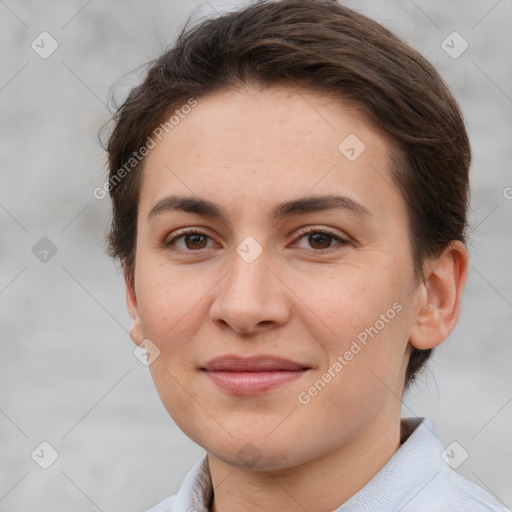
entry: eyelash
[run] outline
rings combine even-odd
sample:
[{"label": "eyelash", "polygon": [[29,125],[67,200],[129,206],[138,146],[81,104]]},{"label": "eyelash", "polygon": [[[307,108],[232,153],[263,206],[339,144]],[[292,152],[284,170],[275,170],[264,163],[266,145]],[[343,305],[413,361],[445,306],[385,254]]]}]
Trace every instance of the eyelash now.
[{"label": "eyelash", "polygon": [[[316,253],[320,253],[329,252],[334,247],[347,245],[349,242],[327,229],[313,226],[300,231],[297,240],[299,240],[304,237],[311,234],[321,234],[326,235],[332,239],[337,241],[338,243],[324,249],[310,249]],[[200,230],[195,228],[191,228],[180,232],[169,241],[164,244],[166,248],[174,248],[176,241],[189,235],[198,234],[211,239],[207,234]],[[195,250],[185,249],[177,249],[178,251],[191,252],[199,252],[207,248],[202,249]]]}]

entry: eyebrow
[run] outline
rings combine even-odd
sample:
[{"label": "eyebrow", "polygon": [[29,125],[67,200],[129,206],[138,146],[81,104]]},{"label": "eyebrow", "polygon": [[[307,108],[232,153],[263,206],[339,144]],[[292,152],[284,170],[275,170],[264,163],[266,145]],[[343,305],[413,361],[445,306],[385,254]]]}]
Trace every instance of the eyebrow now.
[{"label": "eyebrow", "polygon": [[[350,198],[336,195],[316,195],[287,201],[279,204],[272,210],[271,215],[273,219],[280,220],[291,216],[335,209],[341,209],[363,219],[369,219],[374,216],[369,209],[360,203]],[[194,196],[169,195],[157,201],[146,217],[148,221],[165,212],[172,211],[181,211],[227,222],[229,218],[227,211],[221,206],[207,200]]]}]

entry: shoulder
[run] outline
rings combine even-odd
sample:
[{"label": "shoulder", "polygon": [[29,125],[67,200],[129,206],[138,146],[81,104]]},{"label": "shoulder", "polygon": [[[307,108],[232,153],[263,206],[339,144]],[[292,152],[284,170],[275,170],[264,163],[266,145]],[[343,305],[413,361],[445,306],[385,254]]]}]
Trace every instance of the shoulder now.
[{"label": "shoulder", "polygon": [[149,509],[144,512],[176,512],[176,494],[165,499],[156,505]]},{"label": "shoulder", "polygon": [[449,467],[447,471],[439,475],[441,479],[439,487],[439,491],[444,498],[445,506],[449,504],[451,512],[466,512],[470,510],[473,512],[511,512],[507,508],[499,503],[492,495],[476,484],[467,479]]},{"label": "shoulder", "polygon": [[445,451],[443,444],[436,434],[432,422],[426,418],[409,418],[402,421],[402,431],[405,441],[389,465],[395,469],[394,474],[399,474],[399,484],[403,490],[399,504],[403,512],[511,512],[487,491],[475,483],[464,477],[451,467],[442,455]]}]

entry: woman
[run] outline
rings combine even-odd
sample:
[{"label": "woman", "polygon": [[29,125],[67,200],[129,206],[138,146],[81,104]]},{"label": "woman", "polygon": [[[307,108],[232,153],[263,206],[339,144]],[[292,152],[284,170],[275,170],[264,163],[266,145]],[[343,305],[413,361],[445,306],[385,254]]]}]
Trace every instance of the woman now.
[{"label": "woman", "polygon": [[109,189],[113,202],[113,219],[109,242],[110,254],[122,261],[134,342],[146,351],[150,370],[163,404],[181,430],[208,452],[188,474],[178,494],[151,508],[152,512],[267,510],[352,511],[505,511],[491,495],[451,470],[450,459],[460,455],[460,445],[444,449],[427,418],[400,418],[401,397],[437,345],[444,341],[457,322],[468,266],[465,236],[468,197],[469,143],[459,107],[436,71],[425,59],[380,25],[330,0],[289,0],[259,3],[184,30],[175,45],[152,64],[146,78],[119,109],[109,144]]}]

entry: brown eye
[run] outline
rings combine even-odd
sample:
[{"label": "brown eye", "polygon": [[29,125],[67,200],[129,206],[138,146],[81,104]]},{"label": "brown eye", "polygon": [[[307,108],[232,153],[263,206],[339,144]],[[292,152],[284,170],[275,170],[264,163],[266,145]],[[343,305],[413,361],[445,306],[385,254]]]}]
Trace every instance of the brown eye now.
[{"label": "brown eye", "polygon": [[208,248],[208,241],[211,240],[209,236],[201,232],[193,230],[187,230],[177,234],[176,236],[169,241],[165,243],[166,247],[171,250],[184,251],[189,252],[198,251],[202,249]]},{"label": "brown eye", "polygon": [[329,247],[333,237],[329,235],[324,233],[319,232],[308,235],[308,241],[312,248],[319,249],[325,249]]},{"label": "brown eye", "polygon": [[206,246],[206,242],[207,238],[205,235],[197,234],[189,234],[191,235],[186,235],[184,238],[185,244],[188,249],[202,249]]},{"label": "brown eye", "polygon": [[[319,252],[333,248],[335,246],[339,246],[342,248],[349,243],[348,241],[343,239],[339,236],[317,228],[311,228],[308,230],[303,231],[301,236],[299,237],[299,247],[308,249],[312,249]],[[307,246],[301,245],[300,244],[301,239],[307,240]]]}]

